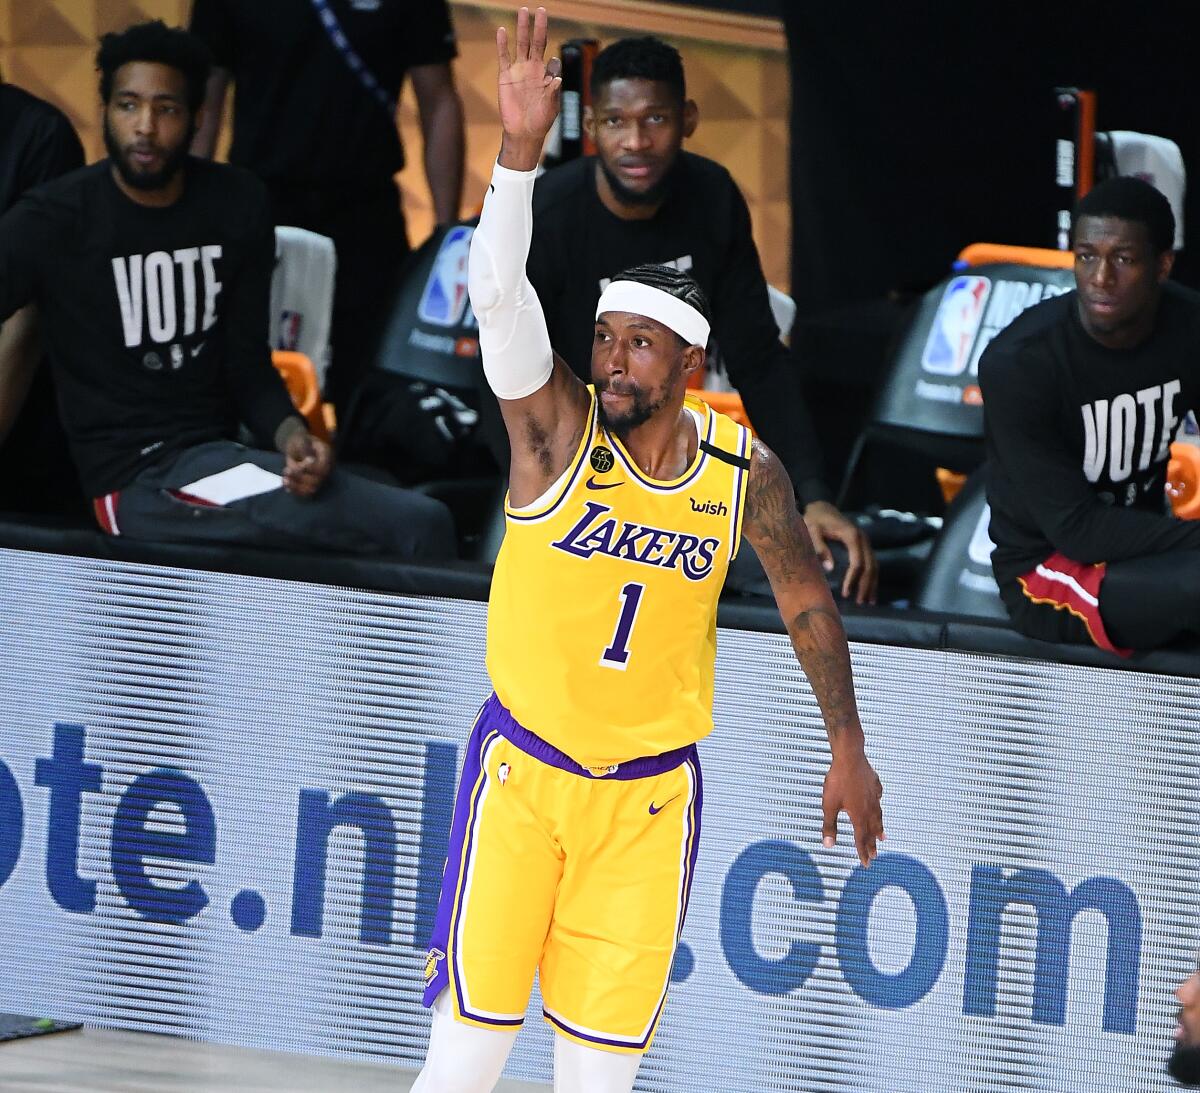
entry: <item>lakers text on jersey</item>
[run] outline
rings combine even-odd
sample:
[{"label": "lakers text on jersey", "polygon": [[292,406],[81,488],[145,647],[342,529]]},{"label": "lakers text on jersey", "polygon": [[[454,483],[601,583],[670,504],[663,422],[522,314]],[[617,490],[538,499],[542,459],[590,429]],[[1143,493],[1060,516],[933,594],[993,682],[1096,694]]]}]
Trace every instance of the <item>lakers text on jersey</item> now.
[{"label": "lakers text on jersey", "polygon": [[518,722],[584,766],[601,771],[636,757],[660,754],[697,741],[711,731],[717,602],[730,561],[738,549],[749,468],[751,433],[689,394],[685,404],[700,433],[695,457],[679,478],[662,482],[645,476],[619,440],[600,425],[594,391],[589,426],[567,470],[537,503],[523,508],[507,508],[507,533],[496,563],[489,609],[487,666],[498,697]]}]

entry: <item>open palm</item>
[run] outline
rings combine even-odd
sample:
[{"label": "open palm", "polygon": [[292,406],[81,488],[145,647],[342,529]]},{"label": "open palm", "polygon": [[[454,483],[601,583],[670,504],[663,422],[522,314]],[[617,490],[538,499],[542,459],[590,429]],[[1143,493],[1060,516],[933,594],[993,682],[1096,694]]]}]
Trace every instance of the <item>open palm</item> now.
[{"label": "open palm", "polygon": [[498,74],[498,94],[501,119],[505,134],[515,138],[542,141],[558,115],[561,84],[560,64],[556,57],[546,64],[547,18],[545,8],[536,9],[531,32],[528,8],[521,8],[517,16],[515,57],[509,57],[508,31],[502,27],[497,30]]}]

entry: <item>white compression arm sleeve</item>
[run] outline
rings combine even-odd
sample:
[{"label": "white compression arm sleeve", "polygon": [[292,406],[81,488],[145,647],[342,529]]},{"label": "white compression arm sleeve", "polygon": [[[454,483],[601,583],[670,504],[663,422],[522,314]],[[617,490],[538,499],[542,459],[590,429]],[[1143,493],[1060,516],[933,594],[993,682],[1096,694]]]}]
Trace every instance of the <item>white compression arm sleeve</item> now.
[{"label": "white compression arm sleeve", "polygon": [[523,172],[510,170],[497,163],[469,251],[468,286],[473,309],[479,323],[479,340],[484,371],[490,387],[499,398],[510,400],[523,398],[540,389],[549,379],[553,370],[553,356],[542,307],[525,271],[532,234],[532,196],[536,171]]}]

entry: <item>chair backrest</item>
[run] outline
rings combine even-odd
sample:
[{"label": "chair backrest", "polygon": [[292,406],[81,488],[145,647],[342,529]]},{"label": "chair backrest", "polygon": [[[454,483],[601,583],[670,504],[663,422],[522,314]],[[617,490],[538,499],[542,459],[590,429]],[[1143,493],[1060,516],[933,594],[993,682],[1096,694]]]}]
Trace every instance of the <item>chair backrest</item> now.
[{"label": "chair backrest", "polygon": [[991,339],[1027,307],[1074,288],[1070,270],[1005,262],[971,266],[956,272],[925,294],[894,358],[888,376],[872,415],[872,424],[955,437],[981,438],[983,434],[983,411],[978,379],[978,360]]},{"label": "chair backrest", "polygon": [[946,513],[945,521],[913,598],[913,606],[920,609],[988,618],[1008,617],[991,568],[991,554],[994,547],[989,535],[990,508],[987,504],[983,471],[978,471],[970,477]]},{"label": "chair backrest", "polygon": [[980,242],[968,245],[960,251],[955,268],[988,264],[1012,264],[1061,269],[1073,269],[1074,257],[1073,251]]},{"label": "chair backrest", "polygon": [[295,407],[308,424],[310,432],[323,439],[329,439],[323,413],[320,386],[315,367],[311,360],[302,352],[272,349],[272,362],[283,379]]},{"label": "chair backrest", "polygon": [[298,227],[280,226],[275,229],[276,247],[276,263],[271,285],[269,338],[272,349],[301,352],[313,363],[319,385],[323,387],[330,358],[330,333],[336,269],[336,255],[333,241],[327,237]]},{"label": "chair backrest", "polygon": [[411,256],[404,269],[372,366],[376,369],[461,390],[476,390],[481,370],[477,323],[468,298],[467,265],[474,223],[461,223],[437,228],[427,241]]},{"label": "chair backrest", "polygon": [[[895,351],[878,397],[852,449],[837,497],[842,508],[876,501],[891,507],[940,511],[940,502],[927,481],[936,465],[967,473],[982,464],[984,418],[978,375],[978,361],[991,339],[1026,308],[1074,288],[1068,252],[975,243],[961,252],[956,271],[924,295]],[[882,459],[866,457],[881,447],[886,451]]]},{"label": "chair backrest", "polygon": [[1174,516],[1180,519],[1200,519],[1200,446],[1190,440],[1177,440],[1170,445],[1170,455],[1167,474],[1166,492]]}]

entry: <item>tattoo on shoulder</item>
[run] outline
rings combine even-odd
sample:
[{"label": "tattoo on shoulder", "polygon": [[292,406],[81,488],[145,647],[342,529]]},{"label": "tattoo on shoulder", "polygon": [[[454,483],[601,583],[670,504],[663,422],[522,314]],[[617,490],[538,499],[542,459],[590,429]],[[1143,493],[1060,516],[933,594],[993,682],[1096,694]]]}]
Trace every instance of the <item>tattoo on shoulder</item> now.
[{"label": "tattoo on shoulder", "polygon": [[750,474],[748,482],[744,530],[769,574],[774,562],[778,574],[785,577],[797,577],[811,564],[815,555],[796,502],[793,486],[787,473],[777,456],[756,437],[752,445]]}]

